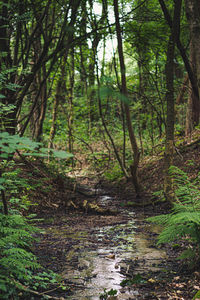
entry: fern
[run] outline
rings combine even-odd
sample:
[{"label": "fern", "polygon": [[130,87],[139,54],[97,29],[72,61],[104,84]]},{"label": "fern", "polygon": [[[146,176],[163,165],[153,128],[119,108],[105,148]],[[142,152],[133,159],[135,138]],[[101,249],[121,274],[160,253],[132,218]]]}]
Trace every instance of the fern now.
[{"label": "fern", "polygon": [[199,259],[200,257],[200,197],[199,178],[199,174],[195,180],[190,180],[186,173],[173,165],[170,169],[170,173],[173,179],[174,190],[175,194],[175,200],[171,214],[166,214],[153,217],[146,219],[149,221],[162,225],[163,229],[158,238],[158,244],[169,243],[175,240],[180,239],[185,239],[190,245],[190,249],[186,249],[179,258],[182,259],[190,258],[190,260]]}]

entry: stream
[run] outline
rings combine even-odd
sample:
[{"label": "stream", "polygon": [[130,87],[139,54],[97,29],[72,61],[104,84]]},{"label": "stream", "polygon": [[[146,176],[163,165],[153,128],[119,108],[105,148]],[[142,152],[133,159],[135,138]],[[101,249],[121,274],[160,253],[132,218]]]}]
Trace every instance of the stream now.
[{"label": "stream", "polygon": [[[160,270],[160,263],[166,256],[165,252],[152,246],[152,241],[144,230],[138,232],[136,224],[137,218],[134,213],[125,209],[120,209],[120,215],[122,215],[122,221],[118,220],[108,225],[102,226],[95,226],[86,215],[87,222],[91,222],[89,226],[85,227],[81,225],[81,219],[78,229],[74,224],[74,228],[66,226],[65,222],[62,226],[57,227],[53,226],[46,228],[46,232],[55,239],[70,240],[70,247],[65,255],[65,261],[62,272],[65,282],[73,289],[73,295],[69,295],[66,299],[75,300],[79,299],[82,300],[86,299],[99,300],[101,295],[105,294],[111,290],[115,291],[118,300],[136,299],[139,294],[137,289],[131,289],[120,285],[122,281],[126,279],[128,275],[134,276],[134,275],[147,273],[151,271],[155,272]],[[98,197],[98,204],[103,207],[113,203],[112,198],[104,195]],[[150,230],[157,233],[157,227]],[[129,269],[130,262],[134,269]],[[93,216],[96,218],[104,218],[100,216]],[[79,222],[78,216],[76,222]],[[148,225],[143,224],[144,227]]]}]

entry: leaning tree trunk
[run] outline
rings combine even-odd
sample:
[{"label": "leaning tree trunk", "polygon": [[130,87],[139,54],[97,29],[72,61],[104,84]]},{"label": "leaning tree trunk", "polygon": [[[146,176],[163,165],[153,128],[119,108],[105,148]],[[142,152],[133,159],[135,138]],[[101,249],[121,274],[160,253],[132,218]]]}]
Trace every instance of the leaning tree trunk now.
[{"label": "leaning tree trunk", "polygon": [[[128,104],[124,103],[125,114],[126,116],[127,126],[129,134],[129,137],[133,154],[133,162],[131,166],[130,165],[132,179],[135,189],[135,190],[138,195],[141,189],[138,178],[138,173],[139,157],[140,155],[135,135],[133,130],[131,118],[130,111]],[[115,19],[117,36],[118,46],[118,51],[120,63],[121,79],[121,92],[126,96],[128,95],[127,90],[126,80],[125,67],[122,41],[120,24],[119,19],[118,0],[113,0]]]}]

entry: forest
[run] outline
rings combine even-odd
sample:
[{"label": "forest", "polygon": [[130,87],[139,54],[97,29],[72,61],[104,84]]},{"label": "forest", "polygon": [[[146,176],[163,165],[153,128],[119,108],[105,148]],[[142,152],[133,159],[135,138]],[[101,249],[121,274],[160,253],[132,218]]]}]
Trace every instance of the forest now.
[{"label": "forest", "polygon": [[106,300],[147,299],[200,299],[200,151],[200,0],[1,0],[0,5],[0,234],[0,299],[69,299],[73,300],[96,299]]}]

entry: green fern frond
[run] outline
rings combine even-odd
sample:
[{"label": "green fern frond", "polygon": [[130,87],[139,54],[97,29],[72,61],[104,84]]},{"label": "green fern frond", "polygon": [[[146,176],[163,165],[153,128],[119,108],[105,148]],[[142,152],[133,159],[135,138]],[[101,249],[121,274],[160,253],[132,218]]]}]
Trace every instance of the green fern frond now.
[{"label": "green fern frond", "polygon": [[160,234],[158,238],[158,244],[162,244],[169,243],[175,240],[186,238],[190,244],[192,243],[191,249],[186,251],[181,258],[188,258],[188,254],[192,260],[191,250],[196,254],[196,249],[199,248],[199,257],[200,255],[200,198],[199,173],[196,179],[190,180],[185,172],[174,166],[170,167],[170,173],[173,178],[174,189],[177,201],[173,204],[173,208],[171,213],[157,216],[149,218],[147,220],[163,226],[162,232]]}]

